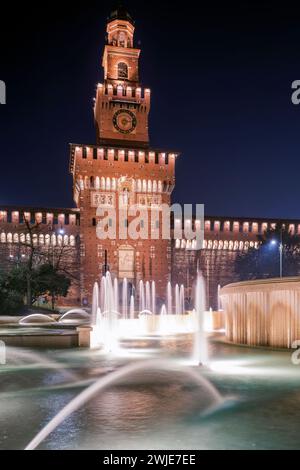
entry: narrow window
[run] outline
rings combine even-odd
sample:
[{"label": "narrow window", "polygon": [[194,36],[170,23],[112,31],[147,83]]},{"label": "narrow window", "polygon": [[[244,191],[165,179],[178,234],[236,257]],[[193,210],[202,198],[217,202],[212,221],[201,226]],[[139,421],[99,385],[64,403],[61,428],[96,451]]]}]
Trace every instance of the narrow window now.
[{"label": "narrow window", "polygon": [[121,61],[118,65],[118,78],[122,80],[123,79],[128,79],[128,67],[126,63],[122,62]]}]

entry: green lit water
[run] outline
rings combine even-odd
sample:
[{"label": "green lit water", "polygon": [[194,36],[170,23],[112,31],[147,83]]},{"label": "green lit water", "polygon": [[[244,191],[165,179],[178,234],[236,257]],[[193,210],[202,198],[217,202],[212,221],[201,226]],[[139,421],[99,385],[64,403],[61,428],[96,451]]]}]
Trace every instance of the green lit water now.
[{"label": "green lit water", "polygon": [[[290,352],[276,352],[243,348],[211,342],[210,347],[211,370],[202,372],[228,400],[212,414],[203,414],[209,406],[210,398],[201,388],[179,372],[143,371],[132,375],[104,391],[71,416],[42,444],[41,449],[236,449],[300,449],[300,366],[292,365]],[[73,398],[96,379],[128,363],[154,357],[168,356],[188,359],[192,346],[191,338],[174,338],[166,340],[152,339],[142,339],[127,342],[123,357],[106,357],[99,353],[90,351],[33,352],[34,356],[13,350],[8,352],[8,364],[0,368],[0,449],[23,449],[42,428]]]}]

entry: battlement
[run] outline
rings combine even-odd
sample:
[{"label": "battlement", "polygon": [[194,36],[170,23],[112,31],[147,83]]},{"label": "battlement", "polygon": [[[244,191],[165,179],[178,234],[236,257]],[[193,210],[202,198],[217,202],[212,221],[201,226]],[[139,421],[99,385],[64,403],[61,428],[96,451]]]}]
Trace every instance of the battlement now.
[{"label": "battlement", "polygon": [[119,84],[117,85],[108,84],[97,84],[97,100],[103,96],[108,98],[112,101],[116,100],[120,100],[123,102],[130,99],[130,102],[138,104],[144,102],[150,104],[151,98],[151,91],[149,88],[145,88],[123,85]]},{"label": "battlement", "polygon": [[5,224],[18,225],[24,223],[24,219],[31,224],[41,224],[49,226],[57,226],[61,228],[68,226],[75,227],[80,225],[80,214],[78,209],[50,209],[40,208],[18,207],[0,207],[0,225]]},{"label": "battlement", "polygon": [[123,149],[119,147],[97,146],[89,146],[78,144],[70,144],[70,172],[74,174],[76,160],[78,159],[82,160],[97,161],[97,160],[109,163],[113,162],[134,163],[138,165],[154,165],[158,167],[174,166],[175,162],[180,153],[171,151],[151,150]]},{"label": "battlement", "polygon": [[[205,250],[220,251],[231,251],[235,252],[242,251],[246,251],[252,248],[258,248],[259,244],[257,236],[262,235],[266,230],[275,228],[277,224],[281,224],[288,229],[290,233],[300,235],[300,220],[261,219],[231,218],[205,218],[204,225],[204,240],[202,248]],[[196,242],[183,239],[177,239],[174,245],[175,250],[195,251],[199,248]],[[202,229],[200,220],[195,219],[191,221],[193,230]],[[176,223],[182,224],[181,220],[177,221],[172,221],[176,229]]]}]

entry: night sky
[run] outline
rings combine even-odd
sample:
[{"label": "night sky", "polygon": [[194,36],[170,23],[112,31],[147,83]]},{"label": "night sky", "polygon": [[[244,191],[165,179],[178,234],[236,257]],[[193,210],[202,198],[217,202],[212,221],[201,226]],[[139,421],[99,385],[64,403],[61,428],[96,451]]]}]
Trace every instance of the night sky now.
[{"label": "night sky", "polygon": [[[282,8],[275,7],[273,2],[240,2],[239,6],[221,7],[227,2],[210,2],[212,6],[183,2],[181,9],[172,2],[140,2],[128,0],[124,3],[136,21],[136,44],[142,46],[141,77],[142,85],[152,89],[152,108],[150,124],[151,144],[156,147],[182,151],[177,168],[177,185],[173,202],[206,204],[206,214],[232,216],[300,218],[300,107],[291,103],[291,83],[300,78],[300,11],[282,1]],[[7,83],[7,106],[0,106],[0,146],[1,168],[0,205],[30,205],[42,207],[73,207],[71,177],[69,173],[69,142],[95,144],[92,108],[96,84],[103,79],[101,60],[104,44],[106,19],[115,2],[86,2],[65,4],[53,1],[23,6],[13,2],[11,9],[1,16],[0,49],[0,79]]]}]

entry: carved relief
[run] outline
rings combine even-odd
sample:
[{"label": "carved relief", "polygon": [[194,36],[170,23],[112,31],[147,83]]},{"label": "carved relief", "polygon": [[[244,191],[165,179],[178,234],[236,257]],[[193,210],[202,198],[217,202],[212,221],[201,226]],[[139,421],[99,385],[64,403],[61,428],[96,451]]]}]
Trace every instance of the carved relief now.
[{"label": "carved relief", "polygon": [[115,208],[116,202],[115,198],[115,194],[107,193],[96,192],[92,192],[91,195],[91,206],[96,208],[100,207],[105,208]]},{"label": "carved relief", "polygon": [[133,248],[129,246],[124,246],[119,249],[119,277],[122,278],[126,278],[130,279],[134,278],[135,253]]},{"label": "carved relief", "polygon": [[143,195],[139,195],[138,198],[138,205],[144,207],[153,207],[160,208],[162,205],[162,197],[160,196]]}]

